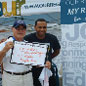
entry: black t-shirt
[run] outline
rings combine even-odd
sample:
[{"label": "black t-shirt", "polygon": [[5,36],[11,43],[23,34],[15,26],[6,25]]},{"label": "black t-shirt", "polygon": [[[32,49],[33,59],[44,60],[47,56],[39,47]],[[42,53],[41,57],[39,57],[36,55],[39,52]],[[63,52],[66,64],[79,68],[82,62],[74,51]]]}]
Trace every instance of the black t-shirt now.
[{"label": "black t-shirt", "polygon": [[57,37],[51,34],[47,33],[45,34],[45,38],[43,39],[38,39],[36,35],[36,33],[32,33],[30,34],[25,36],[24,39],[25,40],[32,43],[33,42],[35,42],[36,44],[36,42],[45,44],[49,46],[50,46],[50,51],[49,49],[48,58],[49,56],[48,60],[51,60],[51,54],[54,52],[51,50],[57,50],[61,48],[59,43]]}]

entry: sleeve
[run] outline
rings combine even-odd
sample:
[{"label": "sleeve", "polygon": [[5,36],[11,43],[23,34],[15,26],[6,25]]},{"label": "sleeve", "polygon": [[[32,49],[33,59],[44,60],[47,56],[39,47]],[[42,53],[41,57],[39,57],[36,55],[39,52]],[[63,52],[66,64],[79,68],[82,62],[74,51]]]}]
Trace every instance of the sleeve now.
[{"label": "sleeve", "polygon": [[53,39],[53,50],[57,50],[61,48],[60,44],[56,36],[54,36]]},{"label": "sleeve", "polygon": [[12,41],[13,43],[13,38],[11,36],[10,38],[6,40],[6,41],[1,43],[0,46],[0,51],[2,51],[2,50],[5,46],[7,42]]},{"label": "sleeve", "polygon": [[0,51],[2,51],[5,46],[5,42],[4,42],[0,44]]},{"label": "sleeve", "polygon": [[[0,51],[2,51],[5,46],[5,42],[4,42],[0,44]],[[2,61],[3,63],[4,59],[4,57]]]}]

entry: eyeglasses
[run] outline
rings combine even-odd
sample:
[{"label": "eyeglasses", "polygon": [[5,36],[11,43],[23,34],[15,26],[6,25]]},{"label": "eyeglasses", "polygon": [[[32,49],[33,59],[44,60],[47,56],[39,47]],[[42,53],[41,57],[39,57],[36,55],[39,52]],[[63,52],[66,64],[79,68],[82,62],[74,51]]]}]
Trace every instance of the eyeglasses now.
[{"label": "eyeglasses", "polygon": [[16,30],[21,31],[19,30],[25,31],[27,29],[25,28],[16,28]]},{"label": "eyeglasses", "polygon": [[42,29],[46,29],[47,27],[46,26],[40,27],[42,26],[37,27],[40,29],[44,28]]}]

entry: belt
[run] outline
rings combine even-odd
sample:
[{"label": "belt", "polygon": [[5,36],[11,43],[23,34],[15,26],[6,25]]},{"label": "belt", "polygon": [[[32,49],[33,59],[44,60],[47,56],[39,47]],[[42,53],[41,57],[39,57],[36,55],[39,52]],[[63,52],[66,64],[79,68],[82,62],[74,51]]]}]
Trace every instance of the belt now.
[{"label": "belt", "polygon": [[8,71],[3,70],[6,71],[4,72],[14,75],[24,75],[29,73],[32,72],[31,70],[24,72],[17,73]]},{"label": "belt", "polygon": [[44,67],[36,66],[32,66],[32,68],[42,68]]}]

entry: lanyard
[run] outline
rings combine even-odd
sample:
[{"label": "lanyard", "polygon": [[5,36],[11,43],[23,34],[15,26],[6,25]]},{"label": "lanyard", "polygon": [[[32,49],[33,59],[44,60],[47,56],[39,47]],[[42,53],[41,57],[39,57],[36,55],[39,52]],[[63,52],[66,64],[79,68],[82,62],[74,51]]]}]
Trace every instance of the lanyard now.
[{"label": "lanyard", "polygon": [[12,37],[14,42],[15,41],[16,41],[15,37]]}]

